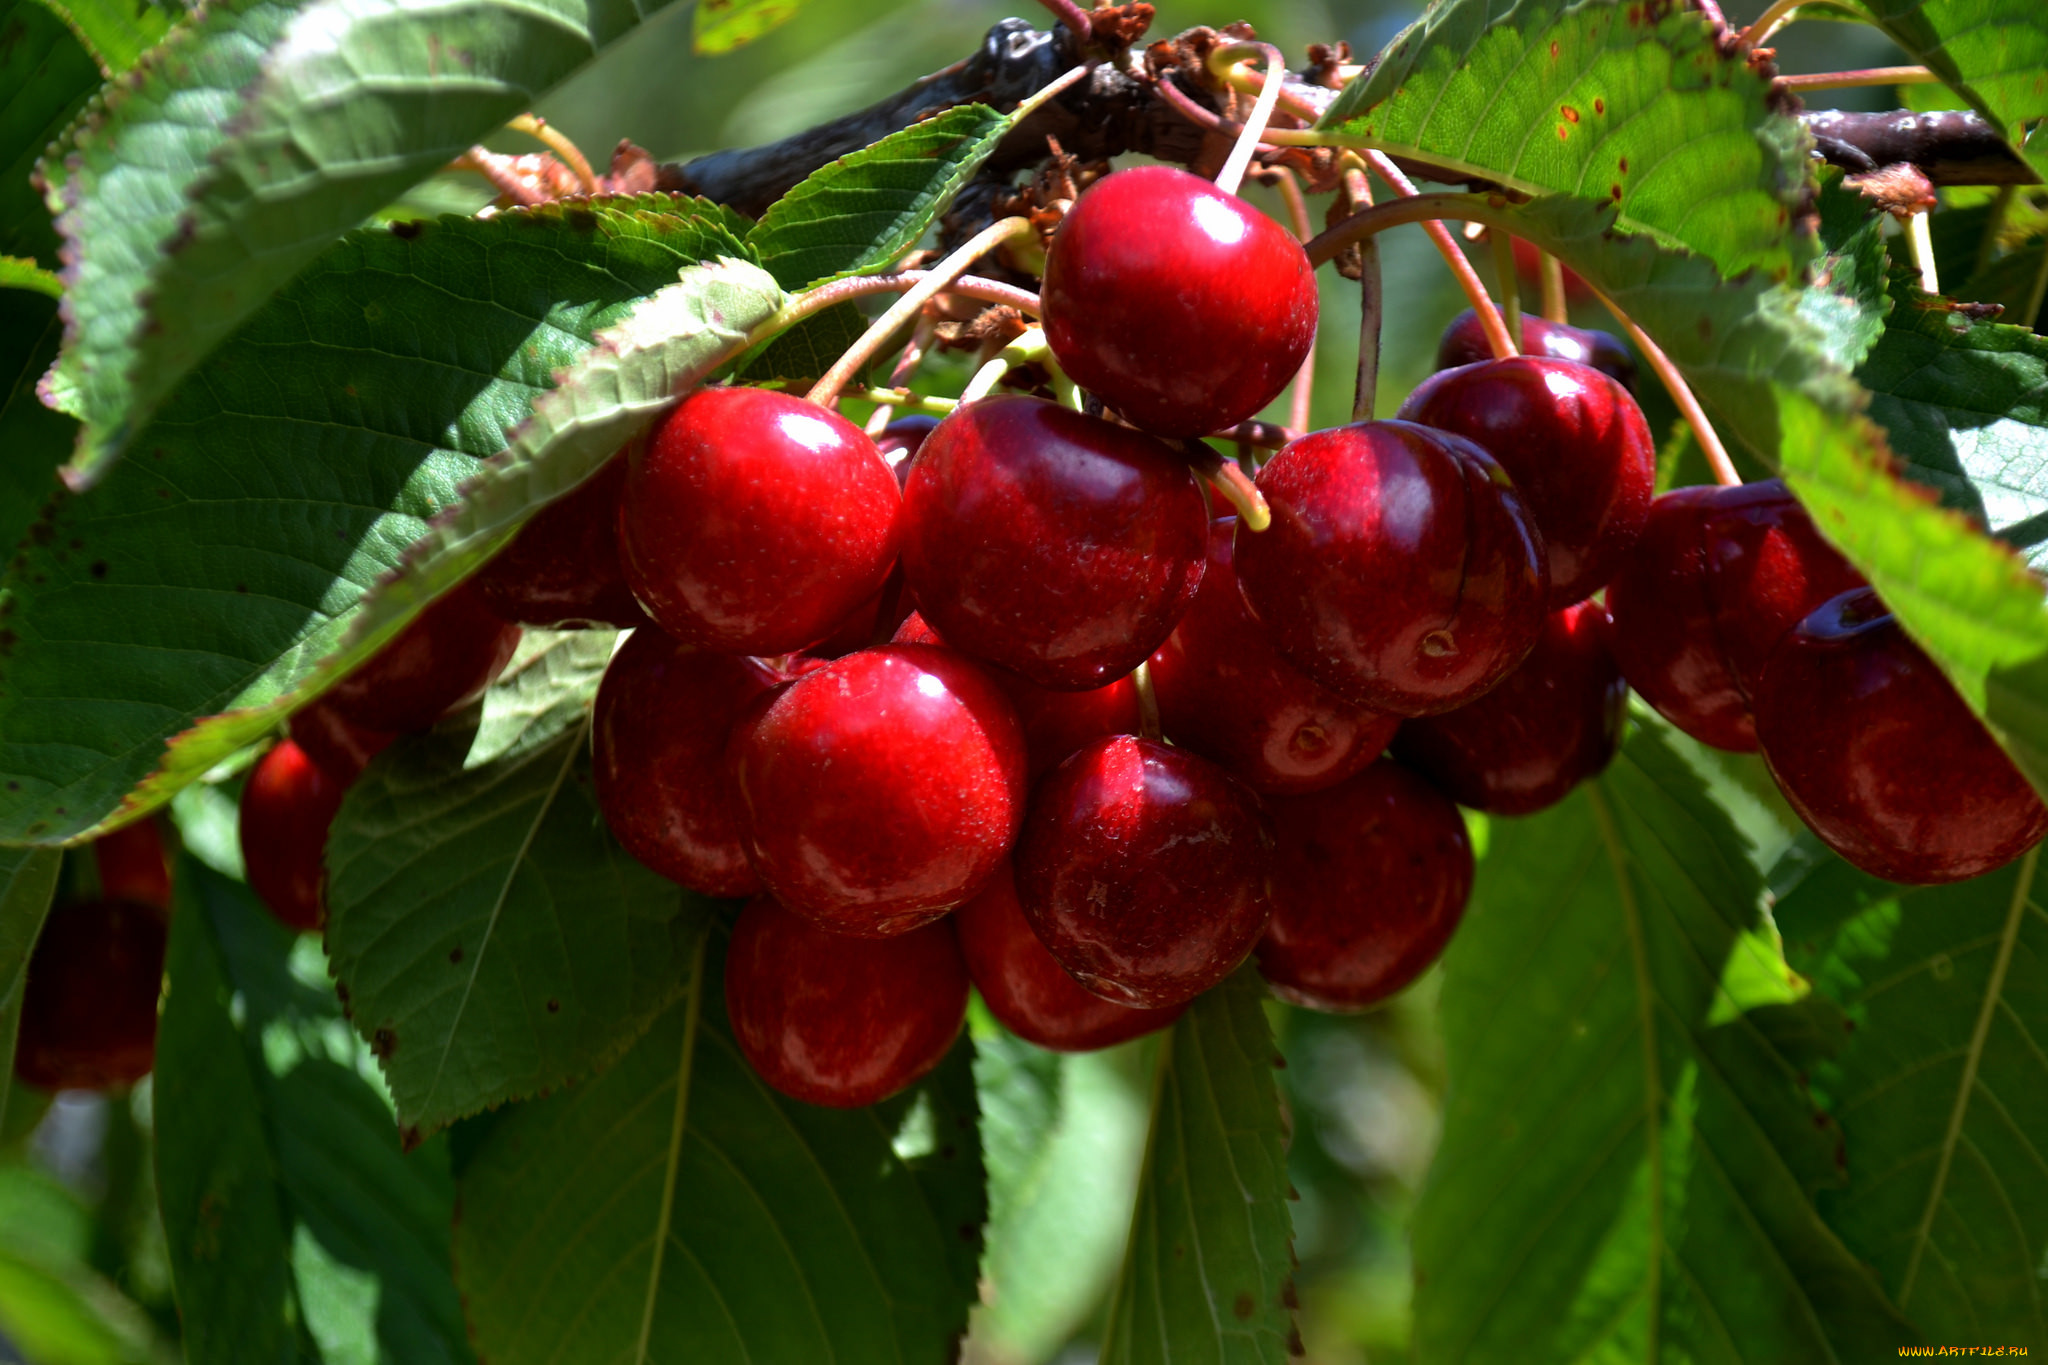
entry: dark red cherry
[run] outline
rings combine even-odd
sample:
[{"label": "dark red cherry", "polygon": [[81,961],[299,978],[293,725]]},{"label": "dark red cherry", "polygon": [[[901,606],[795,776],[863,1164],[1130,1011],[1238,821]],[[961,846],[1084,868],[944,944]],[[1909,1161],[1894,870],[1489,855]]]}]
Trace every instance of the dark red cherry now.
[{"label": "dark red cherry", "polygon": [[939,425],[940,418],[929,414],[911,414],[891,420],[874,440],[878,452],[896,475],[900,486],[907,481],[912,461],[930,432]]},{"label": "dark red cherry", "polygon": [[1239,589],[1283,657],[1314,679],[1355,704],[1401,716],[1433,714],[1463,705],[1491,688],[1526,656],[1542,629],[1545,589],[1543,544],[1507,475],[1490,455],[1466,439],[1407,422],[1362,423],[1310,434],[1286,445],[1260,473],[1257,482],[1272,510],[1272,527],[1258,534],[1239,527],[1235,547]]},{"label": "dark red cherry", "polygon": [[1307,791],[1334,784],[1371,763],[1385,748],[1400,720],[1353,704],[1314,682],[1280,656],[1239,593],[1233,560],[1237,518],[1224,516],[1211,524],[1207,571],[1193,605],[1149,663],[1165,737],[1223,765],[1236,778],[1261,792]]},{"label": "dark red cherry", "polygon": [[1313,271],[1299,242],[1278,223],[1206,180],[1170,166],[1146,166],[1119,171],[1093,184],[1069,209],[1049,248],[1041,293],[1046,336],[1055,357],[1077,385],[1098,395],[1141,428],[1169,436],[1197,436],[1231,427],[1263,409],[1292,379],[1313,344],[1319,307]]},{"label": "dark red cherry", "polygon": [[1255,945],[1268,917],[1267,884],[1272,868],[1272,836],[1256,797],[1220,767],[1190,752],[1131,735],[1100,738],[1076,753],[1038,785],[1015,855],[1016,891],[1031,926],[1058,963],[1090,991],[1121,1005],[1150,1008],[1177,1007],[1230,974]]},{"label": "dark red cherry", "polygon": [[1023,736],[1013,710],[999,688],[969,659],[938,646],[894,644],[857,652],[796,680],[736,741],[734,761],[750,858],[764,885],[788,907],[839,933],[880,936],[904,933],[945,913],[978,891],[1015,839],[1027,792]]},{"label": "dark red cherry", "polygon": [[1626,712],[1627,686],[1612,655],[1612,626],[1605,608],[1590,600],[1551,614],[1532,654],[1488,694],[1458,710],[1405,723],[1394,741],[1394,753],[1458,803],[1493,814],[1524,815],[1555,804],[1580,782],[1602,771],[1616,753]]},{"label": "dark red cherry", "polygon": [[628,471],[623,453],[571,492],[546,506],[528,521],[511,543],[476,575],[474,581],[485,602],[505,620],[532,626],[607,625],[630,629],[648,620],[627,586],[619,553],[619,508]]},{"label": "dark red cherry", "polygon": [[145,817],[96,839],[91,845],[99,881],[100,896],[106,900],[133,901],[166,913],[171,908],[172,882],[160,827],[154,817]]},{"label": "dark red cherry", "polygon": [[1863,578],[1822,537],[1781,480],[1770,480],[1736,487],[1701,486],[1676,489],[1656,499],[1638,542],[1609,586],[1606,598],[1615,625],[1614,655],[1632,688],[1679,729],[1711,746],[1739,753],[1757,747],[1749,701],[1769,650],[1810,611],[1838,593],[1863,585]]},{"label": "dark red cherry", "polygon": [[[1524,353],[1584,364],[1611,377],[1634,393],[1637,367],[1631,353],[1621,339],[1608,332],[1549,322],[1540,316],[1523,313],[1521,347]],[[1494,359],[1490,344],[1474,310],[1468,308],[1457,315],[1443,333],[1436,355],[1436,369],[1443,370]]]},{"label": "dark red cherry", "polygon": [[288,739],[276,744],[251,770],[242,795],[239,816],[240,840],[249,886],[282,922],[299,931],[320,929],[326,918],[324,853],[330,829],[348,787],[313,762],[297,744]]},{"label": "dark red cherry", "polygon": [[67,1089],[101,1090],[133,1083],[152,1070],[167,933],[162,911],[135,901],[104,899],[60,903],[51,909],[28,963],[14,1061],[14,1074],[27,1083],[48,1091]]},{"label": "dark red cherry", "polygon": [[1201,577],[1208,514],[1186,459],[1150,436],[1031,397],[1001,397],[974,403],[955,412],[926,439],[905,490],[904,574],[920,613],[951,647],[1013,670],[1042,687],[1069,691],[1101,687],[1127,674],[1162,642],[1192,599]]},{"label": "dark red cherry", "polygon": [[595,703],[592,735],[594,790],[606,823],[628,852],[647,867],[685,886],[712,896],[736,897],[757,894],[762,888],[745,855],[726,755],[728,739],[747,704],[768,691],[774,679],[754,660],[693,649],[653,629],[635,632],[609,663]]},{"label": "dark red cherry", "polygon": [[764,896],[749,903],[734,925],[724,973],[726,1004],[736,1043],[760,1077],[781,1093],[808,1103],[845,1109],[873,1104],[907,1087],[937,1067],[959,1033],[968,1003],[968,976],[951,926],[940,922],[884,940],[853,938],[828,932]]},{"label": "dark red cherry", "polygon": [[687,643],[728,653],[777,655],[822,639],[881,587],[896,557],[901,495],[894,477],[866,435],[842,417],[793,396],[756,389],[715,387],[696,390],[664,418],[646,442],[631,447],[620,517],[622,556],[627,580],[644,609],[664,630]]},{"label": "dark red cherry", "polygon": [[1755,724],[1762,754],[1785,797],[1815,834],[1858,869],[1907,885],[1947,883],[1978,876],[2011,861],[2039,841],[2048,829],[2048,809],[1938,668],[1908,636],[1868,587],[1834,597],[1813,611],[1772,649],[1755,693]]},{"label": "dark red cherry", "polygon": [[1441,954],[1462,917],[1473,882],[1474,862],[1466,829],[1456,805],[1420,777],[1392,761],[1381,761],[1337,787],[1302,796],[1271,798],[1269,804],[1277,836],[1272,919],[1258,950],[1259,969],[1281,998],[1326,1012],[1364,1009],[1409,985]]},{"label": "dark red cherry", "polygon": [[1604,374],[1574,362],[1524,356],[1466,366],[1433,375],[1416,388],[1400,409],[1399,417],[1469,438],[1491,454],[1508,473],[1542,539],[1547,562],[1549,608],[1554,611],[1590,596],[1610,579],[1641,532],[1654,491],[1657,449],[1640,410],[1625,388]]},{"label": "dark red cherry", "polygon": [[1012,872],[1006,861],[978,895],[957,910],[952,920],[970,977],[992,1013],[1011,1032],[1038,1046],[1060,1051],[1086,1051],[1107,1047],[1169,1025],[1185,1008],[1133,1009],[1101,998],[1081,986],[1063,969],[1035,934],[1018,901]]},{"label": "dark red cherry", "polygon": [[343,785],[353,782],[376,756],[399,737],[393,732],[363,728],[355,723],[323,697],[291,715],[287,727],[290,738],[318,765]]},{"label": "dark red cherry", "polygon": [[358,729],[405,733],[426,730],[445,713],[482,692],[510,660],[521,636],[520,628],[495,615],[471,582],[465,582],[436,600],[387,645],[327,691],[320,699]]}]

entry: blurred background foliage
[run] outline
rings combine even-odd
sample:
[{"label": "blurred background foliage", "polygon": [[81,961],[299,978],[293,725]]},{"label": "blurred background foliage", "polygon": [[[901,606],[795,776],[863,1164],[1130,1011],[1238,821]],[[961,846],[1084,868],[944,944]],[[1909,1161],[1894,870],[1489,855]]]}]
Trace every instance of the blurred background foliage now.
[{"label": "blurred background foliage", "polygon": [[[1432,975],[1383,1010],[1341,1019],[1271,1005],[1290,1131],[1302,1336],[1312,1363],[1343,1365],[1408,1357],[1410,1280],[1406,1225],[1434,1149],[1445,1081]],[[0,1365],[109,1365],[176,1360],[178,1326],[152,1179],[148,1082],[127,1095],[45,1097],[17,1086],[0,1131]],[[673,6],[554,93],[538,111],[599,160],[623,136],[665,159],[772,140],[851,110],[970,53],[993,22],[1013,14],[1048,21],[1024,0],[804,0],[794,20],[739,50],[709,58],[691,55],[691,6]],[[1020,1190],[1006,1218],[1038,1225],[1016,1245],[1064,1248],[1058,1266],[993,1248],[966,1358],[980,1365],[1089,1362],[1118,1259],[1143,1145],[1150,1065],[1143,1041],[1093,1057],[1038,1061],[1035,1074],[1056,1085],[1060,1119],[1033,1181]],[[1380,48],[1420,11],[1411,0],[1161,0],[1152,36],[1245,19],[1297,61],[1309,43],[1345,40],[1361,58]],[[1388,414],[1431,367],[1438,333],[1465,302],[1416,227],[1383,237],[1385,312],[1379,412]],[[1323,322],[1311,412],[1316,427],[1344,422],[1350,411],[1359,307],[1356,286],[1324,271]],[[1786,70],[1848,69],[1905,60],[1880,34],[1855,24],[1813,23],[1788,29],[1777,45]],[[234,873],[231,787],[192,787],[176,806],[185,839],[208,863]],[[470,212],[486,199],[473,183],[448,180],[421,189],[409,205]],[[1836,91],[1814,102],[1845,108],[1897,108],[1899,91],[1877,88]],[[1641,394],[1654,430],[1672,432],[1675,413],[1652,384]],[[534,151],[531,141],[508,134],[492,144],[502,151]],[[1250,194],[1284,222],[1277,195],[1254,188]],[[1736,23],[1762,10],[1757,1],[1727,6]],[[1575,303],[1574,322],[1598,327],[1605,319]],[[1490,281],[1490,254],[1481,243],[1471,253]],[[1285,396],[1268,415],[1284,421]]]}]

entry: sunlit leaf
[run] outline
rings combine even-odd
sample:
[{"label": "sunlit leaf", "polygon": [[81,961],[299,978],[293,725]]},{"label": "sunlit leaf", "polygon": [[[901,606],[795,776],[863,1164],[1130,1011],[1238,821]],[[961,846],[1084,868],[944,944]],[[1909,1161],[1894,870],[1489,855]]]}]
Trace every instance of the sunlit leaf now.
[{"label": "sunlit leaf", "polygon": [[731,51],[764,36],[795,16],[803,0],[697,0],[692,19],[692,47],[697,55],[716,55]]}]

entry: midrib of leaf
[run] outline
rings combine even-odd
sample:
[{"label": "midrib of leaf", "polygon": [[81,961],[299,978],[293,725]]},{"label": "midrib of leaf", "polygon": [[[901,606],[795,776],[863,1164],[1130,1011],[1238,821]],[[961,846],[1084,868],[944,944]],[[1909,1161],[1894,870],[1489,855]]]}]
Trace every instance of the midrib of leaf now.
[{"label": "midrib of leaf", "polygon": [[[1163,1099],[1170,1069],[1175,1033],[1186,1027],[1184,1018],[1169,1025],[1158,1033],[1158,1059],[1155,1066],[1148,1113],[1146,1142],[1138,1169],[1141,1181],[1150,1177],[1159,1140]],[[1127,1235],[1125,1253],[1105,1317],[1107,1328],[1099,1355],[1100,1360],[1113,1360],[1117,1344],[1115,1337],[1118,1324],[1123,1321],[1123,1302],[1131,1294],[1138,1236],[1135,1220]],[[1145,1201],[1141,1196],[1137,1203],[1153,1220],[1158,1217],[1156,1201]]]},{"label": "midrib of leaf", "polygon": [[2005,978],[2029,901],[2040,852],[2038,844],[2026,854],[2015,887],[1992,972],[1964,1060],[1963,1072],[1938,1158],[1936,1172],[1921,1219],[1914,1233],[1912,1247],[1897,1299],[1901,1308],[1909,1308],[1918,1272],[1944,1193],[1955,1150],[1958,1146],[1991,1023],[2001,1002]]},{"label": "midrib of leaf", "polygon": [[650,1345],[666,1249],[669,1238],[678,1179],[683,1136],[686,1130],[696,1041],[702,1009],[703,971],[709,934],[699,935],[689,971],[688,1005],[677,1076],[677,1090],[648,1284],[634,1358],[637,1365],[648,1365]]}]

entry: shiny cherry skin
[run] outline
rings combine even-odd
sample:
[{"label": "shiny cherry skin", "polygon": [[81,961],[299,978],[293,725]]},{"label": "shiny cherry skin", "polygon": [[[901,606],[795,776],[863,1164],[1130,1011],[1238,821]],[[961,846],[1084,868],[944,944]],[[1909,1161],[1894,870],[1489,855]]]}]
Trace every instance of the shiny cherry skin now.
[{"label": "shiny cherry skin", "polygon": [[609,663],[595,701],[592,736],[594,792],[607,824],[626,850],[645,866],[689,888],[714,897],[757,895],[762,885],[746,859],[726,755],[728,741],[740,714],[776,680],[755,660],[693,649],[654,629],[636,631]]},{"label": "shiny cherry skin", "polygon": [[1772,648],[1755,693],[1755,724],[1762,754],[1785,797],[1815,834],[1850,863],[1876,876],[1904,884],[1939,884],[1968,879],[2001,867],[2037,843],[2048,830],[2048,808],[1936,666],[1888,613],[1872,590],[1865,588],[1841,594],[1818,607]]},{"label": "shiny cherry skin", "polygon": [[322,928],[326,919],[324,854],[330,829],[348,787],[314,763],[296,743],[288,739],[272,747],[251,770],[242,795],[239,812],[240,841],[250,887],[280,921],[300,932]]},{"label": "shiny cherry skin", "polygon": [[1402,418],[1469,438],[1493,456],[1509,474],[1543,540],[1548,576],[1547,606],[1552,612],[1588,597],[1608,582],[1641,532],[1655,489],[1656,447],[1639,407],[1624,387],[1599,371],[1569,361],[1523,356],[1471,365],[1433,375],[1416,388],[1397,413]]},{"label": "shiny cherry skin", "polygon": [[787,907],[838,933],[880,937],[911,931],[971,897],[994,871],[1016,837],[1028,793],[1022,729],[1002,692],[972,660],[937,646],[892,644],[852,654],[795,681],[736,740],[734,761],[749,856],[763,884]]},{"label": "shiny cherry skin", "polygon": [[1770,649],[1810,611],[1839,593],[1864,585],[1862,577],[1821,535],[1781,481],[1769,480],[1735,487],[1698,486],[1673,490],[1656,499],[1639,540],[1605,595],[1615,626],[1614,652],[1632,688],[1674,725],[1706,745],[1738,753],[1758,747],[1749,702]]},{"label": "shiny cherry skin", "polygon": [[1240,595],[1234,565],[1235,517],[1221,517],[1211,524],[1207,570],[1193,605],[1149,663],[1165,737],[1222,765],[1242,782],[1260,792],[1304,792],[1335,784],[1374,761],[1390,741],[1400,720],[1351,703],[1313,681],[1280,656]]},{"label": "shiny cherry skin", "polygon": [[461,584],[432,603],[386,646],[330,688],[320,700],[358,729],[410,734],[428,729],[443,715],[481,693],[508,663],[520,640],[521,630],[493,613],[471,581]]},{"label": "shiny cherry skin", "polygon": [[[1140,724],[1140,705],[1135,685],[1129,675],[1099,688],[1078,692],[1056,691],[1042,688],[1009,671],[989,665],[986,671],[1014,705],[1025,736],[1029,778],[1035,781],[1093,739],[1111,734],[1137,734]],[[912,612],[896,630],[894,643],[944,644],[918,613]]]},{"label": "shiny cherry skin", "polygon": [[1014,858],[1020,904],[1040,940],[1067,972],[1093,993],[1122,1005],[1158,1009],[1179,1006],[1230,974],[1254,947],[1266,924],[1274,842],[1257,797],[1217,765],[1188,751],[1139,737],[1113,736],[1097,740],[1073,755],[1038,785]]},{"label": "shiny cherry skin", "polygon": [[1275,798],[1269,802],[1277,836],[1272,919],[1258,950],[1259,969],[1277,995],[1296,1004],[1333,1013],[1364,1009],[1405,988],[1439,957],[1463,916],[1473,882],[1474,862],[1466,827],[1455,804],[1418,775],[1385,759],[1339,786],[1309,795]]},{"label": "shiny cherry skin", "polygon": [[968,998],[968,975],[951,925],[940,922],[881,941],[832,934],[763,895],[748,904],[734,925],[724,971],[726,1003],[735,1042],[759,1076],[779,1092],[809,1104],[854,1109],[877,1102],[910,1086],[939,1065],[963,1026]]},{"label": "shiny cherry skin", "polygon": [[1118,171],[1089,186],[1068,211],[1049,247],[1041,292],[1047,341],[1066,374],[1145,430],[1168,436],[1198,436],[1232,427],[1266,407],[1294,377],[1314,341],[1319,301],[1313,271],[1299,242],[1278,223],[1209,181],[1173,167],[1149,166]]},{"label": "shiny cherry skin", "polygon": [[399,737],[394,732],[362,728],[322,697],[293,713],[287,726],[289,736],[316,764],[343,785],[354,782],[376,756]]},{"label": "shiny cherry skin", "polygon": [[877,451],[896,475],[900,486],[907,481],[913,459],[930,433],[939,425],[940,419],[930,414],[919,413],[899,417],[889,422],[875,439]]},{"label": "shiny cherry skin", "polygon": [[[1622,340],[1609,332],[1550,322],[1540,316],[1523,313],[1521,347],[1525,355],[1545,356],[1588,366],[1611,377],[1633,393],[1637,374],[1634,358]],[[1443,370],[1494,360],[1491,346],[1474,310],[1468,308],[1457,315],[1442,335],[1436,355],[1436,369]]]},{"label": "shiny cherry skin", "polygon": [[1452,710],[1485,693],[1526,657],[1542,630],[1546,589],[1543,543],[1508,476],[1490,455],[1466,439],[1407,422],[1385,420],[1312,433],[1288,444],[1260,472],[1257,483],[1272,511],[1272,526],[1257,534],[1239,526],[1235,549],[1239,589],[1282,656],[1314,680],[1358,705],[1403,717]]},{"label": "shiny cherry skin", "polygon": [[1011,869],[1006,862],[977,896],[956,910],[952,920],[970,977],[994,1016],[1014,1034],[1038,1046],[1065,1052],[1099,1050],[1172,1024],[1185,1008],[1135,1009],[1103,999],[1081,986],[1061,967],[1034,932],[1018,900]]},{"label": "shiny cherry skin", "polygon": [[1617,750],[1626,713],[1627,686],[1612,655],[1612,623],[1602,605],[1588,600],[1552,614],[1531,656],[1488,694],[1458,710],[1405,723],[1394,741],[1394,754],[1460,804],[1496,815],[1525,815],[1557,803],[1576,785],[1605,769]]},{"label": "shiny cherry skin", "polygon": [[917,609],[951,647],[1017,672],[1043,688],[1077,691],[1100,687],[1127,674],[1162,642],[1193,598],[1202,573],[1208,513],[1186,459],[1150,436],[1031,397],[997,397],[956,410],[925,440],[905,491],[904,569]]},{"label": "shiny cherry skin", "polygon": [[865,433],[843,418],[797,397],[758,389],[715,387],[694,391],[628,452],[628,473],[619,517],[626,582],[660,628],[686,643],[730,654],[784,654],[824,637],[881,587],[897,555],[901,498],[897,482]]},{"label": "shiny cherry skin", "polygon": [[485,602],[506,621],[540,627],[607,626],[630,629],[648,622],[626,583],[619,553],[619,510],[627,473],[624,454],[611,459],[598,473],[533,516],[512,541],[476,575],[474,581]]},{"label": "shiny cherry skin", "polygon": [[52,908],[29,959],[14,1060],[14,1075],[46,1092],[68,1089],[102,1090],[134,1083],[152,1070],[167,936],[163,912],[133,900],[101,899],[61,903]]},{"label": "shiny cherry skin", "polygon": [[102,898],[109,900],[133,901],[166,913],[171,908],[172,882],[160,827],[155,817],[145,817],[96,839],[91,845]]}]

